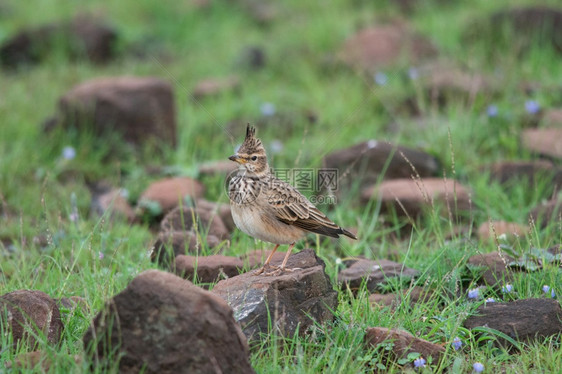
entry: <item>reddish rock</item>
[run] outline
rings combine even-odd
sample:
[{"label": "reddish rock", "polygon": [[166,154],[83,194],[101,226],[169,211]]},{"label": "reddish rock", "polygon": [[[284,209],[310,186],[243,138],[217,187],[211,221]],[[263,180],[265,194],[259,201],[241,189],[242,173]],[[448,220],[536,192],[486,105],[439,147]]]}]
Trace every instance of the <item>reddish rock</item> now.
[{"label": "reddish rock", "polygon": [[556,159],[562,159],[562,127],[552,127],[550,128],[533,128],[524,130],[521,136],[523,145],[528,151]]},{"label": "reddish rock", "polygon": [[[440,164],[438,160],[425,152],[372,139],[331,153],[324,158],[323,165],[325,169],[337,169],[338,174],[336,179],[340,182],[361,180],[363,185],[376,183],[383,173],[384,179],[408,178],[417,173],[423,178],[437,175],[440,170]],[[346,173],[346,177],[342,178],[342,173]],[[334,190],[342,187],[338,185]],[[415,173],[411,166],[415,167]]]},{"label": "reddish rock", "polygon": [[489,222],[485,222],[480,225],[477,230],[477,234],[479,239],[483,241],[497,240],[497,238],[503,235],[507,238],[510,239],[522,237],[528,234],[529,230],[528,226],[512,222],[500,221],[493,221]]},{"label": "reddish rock", "polygon": [[447,214],[449,206],[453,214],[470,211],[471,205],[469,190],[458,182],[450,179],[436,178],[424,178],[421,180],[403,179],[399,179],[384,181],[377,186],[373,186],[363,189],[361,197],[365,203],[372,199],[380,199],[382,204],[381,209],[383,213],[393,209],[400,215],[416,216],[421,214],[426,209],[434,209],[436,205],[440,205],[442,209],[443,214]]},{"label": "reddish rock", "polygon": [[324,270],[324,264],[311,249],[291,255],[286,267],[291,269],[298,268],[292,272],[286,272],[278,276],[256,275],[256,271],[247,273],[221,281],[214,287],[212,291],[226,300],[233,309],[236,320],[240,323],[245,334],[252,340],[260,338],[260,333],[270,333],[270,327],[274,328],[276,334],[287,337],[292,337],[298,331],[302,336],[314,323],[321,324],[334,319],[333,311],[337,309],[337,292],[333,290],[329,279]]},{"label": "reddish rock", "polygon": [[384,343],[392,343],[392,347],[390,351],[382,350],[382,354],[387,353],[386,359],[397,360],[405,358],[412,353],[418,353],[427,361],[430,356],[432,359],[432,363],[439,363],[445,352],[445,347],[416,337],[405,331],[396,329],[390,329],[382,327],[373,327],[367,329],[365,337],[366,344],[371,347],[375,348]]},{"label": "reddish rock", "polygon": [[120,293],[112,298],[94,319],[92,325],[84,335],[84,345],[88,353],[93,355],[92,365],[98,370],[104,371],[115,364],[115,356],[109,353],[117,350],[114,354],[120,355],[118,371],[122,373],[158,373],[162,374],[181,373],[253,373],[249,360],[249,352],[246,340],[233,317],[231,308],[218,296],[172,274],[154,270],[149,270],[140,274]]},{"label": "reddish rock", "polygon": [[172,86],[167,82],[157,78],[145,77],[111,77],[109,78],[97,78],[83,83],[70,90],[59,100],[58,111],[56,122],[66,128],[89,129],[99,136],[109,133],[121,135],[128,143],[137,144],[152,143],[157,145],[162,143],[174,148],[176,144],[176,118],[174,97]]},{"label": "reddish rock", "polygon": [[204,283],[208,284],[213,283],[221,279],[225,279],[239,275],[244,266],[243,261],[236,257],[219,255],[201,256],[197,256],[178,255],[175,259],[174,271],[178,275],[193,282],[196,277],[197,283]]},{"label": "reddish rock", "polygon": [[147,188],[141,195],[139,199],[139,206],[144,201],[158,202],[164,214],[175,208],[181,203],[186,204],[185,198],[188,197],[192,199],[196,199],[202,197],[204,193],[204,186],[197,180],[187,177],[175,177],[173,178],[168,178],[153,182]]},{"label": "reddish rock", "polygon": [[111,218],[118,217],[124,218],[130,222],[134,221],[135,217],[135,213],[133,209],[126,198],[124,197],[122,189],[114,188],[110,188],[105,190],[97,192],[92,192],[91,210],[100,216],[106,216]]},{"label": "reddish rock", "polygon": [[494,48],[493,52],[500,54],[507,48],[518,56],[536,46],[548,46],[562,54],[562,9],[540,5],[517,7],[505,7],[483,20],[478,20],[468,26],[465,36],[467,44],[479,40],[486,42],[482,45],[488,48]]},{"label": "reddish rock", "polygon": [[[485,327],[496,330],[518,341],[529,342],[534,340],[543,341],[544,338],[562,333],[562,310],[558,301],[553,299],[524,299],[506,303],[486,303],[482,305],[476,310],[475,314],[469,317],[464,323],[465,327],[472,330],[477,327]],[[498,340],[499,344],[509,347],[512,346],[510,342],[500,337]]]},{"label": "reddish rock", "polygon": [[199,199],[195,201],[195,207],[203,209],[209,211],[213,215],[219,215],[224,224],[228,231],[232,233],[236,228],[231,212],[230,204],[226,203],[219,203],[211,202],[203,199]]},{"label": "reddish rock", "polygon": [[[261,267],[269,255],[271,254],[272,250],[265,250],[255,250],[244,254],[241,258],[245,265],[246,266],[251,269]],[[280,265],[282,262],[287,252],[277,250],[274,254],[271,261],[271,265]]]},{"label": "reddish rock", "polygon": [[0,317],[6,321],[12,334],[14,343],[17,343],[21,340],[28,342],[28,347],[33,348],[38,343],[34,337],[37,333],[45,335],[49,343],[56,344],[60,343],[63,326],[59,309],[56,302],[48,295],[40,291],[26,290],[17,290],[0,296]]},{"label": "reddish rock", "polygon": [[39,62],[55,52],[63,51],[69,58],[84,58],[97,63],[106,62],[114,56],[117,33],[115,29],[101,20],[88,16],[81,15],[72,20],[48,24],[33,28],[23,30],[4,42],[0,48],[0,62],[5,66],[14,68],[22,65]]},{"label": "reddish rock", "polygon": [[411,307],[415,304],[428,302],[433,296],[433,292],[427,290],[417,286],[410,289],[406,289],[398,293],[380,294],[376,293],[369,296],[369,301],[374,308],[378,309],[384,307],[389,307],[394,309],[403,302],[408,302]]},{"label": "reddish rock", "polygon": [[373,26],[364,29],[358,32],[347,40],[338,55],[341,60],[348,65],[354,68],[363,70],[372,73],[376,71],[390,66],[394,66],[400,63],[415,64],[426,58],[436,56],[437,50],[428,39],[411,31],[407,24],[400,22],[395,22],[390,24]]},{"label": "reddish rock", "polygon": [[559,222],[562,218],[562,200],[555,199],[550,200],[545,203],[541,203],[537,206],[532,209],[529,215],[530,219],[541,227],[545,227],[553,222]]},{"label": "reddish rock", "polygon": [[477,254],[469,258],[468,265],[477,269],[482,269],[483,271],[481,278],[484,284],[494,287],[508,283],[513,280],[513,274],[508,265],[511,262],[515,260],[504,253],[492,252],[493,253]]},{"label": "reddish rock", "polygon": [[184,206],[182,207],[178,207],[168,213],[161,222],[161,232],[180,231],[193,231],[208,235],[213,235],[222,240],[227,239],[230,235],[230,233],[224,224],[220,216],[202,208],[193,208]]},{"label": "reddish rock", "polygon": [[192,97],[196,100],[211,96],[215,96],[221,93],[225,92],[239,89],[240,85],[240,79],[235,76],[231,76],[221,79],[208,79],[200,81],[197,83],[192,92]]},{"label": "reddish rock", "polygon": [[[168,231],[160,233],[152,247],[151,256],[151,260],[157,262],[162,265],[167,266],[172,263],[174,259],[179,255],[192,254],[199,254],[202,248],[207,248],[209,249],[217,247],[221,242],[215,235],[208,235],[203,238],[192,231]],[[204,238],[205,242],[200,241]]]},{"label": "reddish rock", "polygon": [[348,288],[355,293],[359,290],[362,284],[365,284],[366,288],[371,292],[375,291],[383,284],[387,282],[389,278],[398,277],[415,278],[419,273],[417,270],[409,268],[402,264],[387,260],[375,260],[359,259],[347,268],[340,271],[338,275],[338,281],[344,289]]},{"label": "reddish rock", "polygon": [[526,180],[532,185],[534,185],[536,181],[544,182],[546,178],[553,181],[552,182],[558,189],[562,184],[562,169],[554,166],[553,163],[547,160],[536,160],[532,161],[502,161],[483,168],[484,170],[489,169],[491,178],[498,181],[503,184],[510,182],[518,183],[522,180]]}]

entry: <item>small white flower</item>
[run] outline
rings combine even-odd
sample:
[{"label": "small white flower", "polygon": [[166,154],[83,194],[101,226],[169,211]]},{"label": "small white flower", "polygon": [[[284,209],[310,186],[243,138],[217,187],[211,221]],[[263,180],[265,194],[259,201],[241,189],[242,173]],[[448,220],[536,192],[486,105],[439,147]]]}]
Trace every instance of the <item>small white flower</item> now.
[{"label": "small white flower", "polygon": [[65,146],[62,151],[62,157],[67,160],[71,160],[75,158],[76,156],[76,151],[74,147],[70,146]]}]

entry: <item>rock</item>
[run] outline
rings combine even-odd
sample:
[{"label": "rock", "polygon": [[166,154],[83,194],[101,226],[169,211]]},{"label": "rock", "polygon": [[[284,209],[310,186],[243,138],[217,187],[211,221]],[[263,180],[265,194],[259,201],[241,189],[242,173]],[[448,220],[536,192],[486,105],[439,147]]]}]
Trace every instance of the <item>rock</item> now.
[{"label": "rock", "polygon": [[37,63],[45,59],[50,55],[62,52],[72,59],[79,58],[84,58],[96,63],[106,62],[114,56],[117,33],[115,29],[101,20],[89,16],[81,15],[69,21],[48,24],[33,28],[23,30],[4,42],[0,48],[0,61],[2,65],[12,68],[28,64]]},{"label": "rock", "polygon": [[225,226],[231,234],[236,228],[231,212],[230,204],[226,203],[217,203],[208,201],[204,199],[199,199],[195,201],[195,206],[198,208],[209,211],[213,215],[219,215]]},{"label": "rock", "polygon": [[500,286],[513,280],[513,274],[508,265],[508,264],[515,260],[506,254],[498,252],[491,252],[493,253],[477,254],[469,258],[467,264],[472,267],[481,268],[485,271],[481,274],[481,279],[483,283],[492,287]]},{"label": "rock", "polygon": [[[255,250],[242,255],[241,259],[246,267],[251,269],[261,267],[269,255],[271,254],[272,250]],[[286,253],[278,250],[274,254],[272,258],[270,263],[273,265],[280,265],[285,257]]]},{"label": "rock", "polygon": [[562,53],[562,9],[538,5],[506,8],[493,13],[487,20],[477,20],[469,25],[465,34],[465,41],[472,44],[476,41],[481,41],[483,46],[494,49],[490,52],[503,56],[504,49],[509,49],[512,54],[520,55],[537,46],[550,46],[559,53]]},{"label": "rock", "polygon": [[338,281],[344,290],[348,288],[356,293],[364,282],[368,291],[373,292],[376,290],[390,278],[396,277],[405,278],[415,278],[419,273],[417,270],[409,268],[402,264],[387,260],[374,260],[360,259],[347,268],[340,271],[338,275]]},{"label": "rock", "polygon": [[28,290],[17,290],[0,296],[0,317],[6,321],[12,334],[14,345],[22,340],[28,342],[28,347],[33,348],[38,344],[34,336],[37,333],[45,335],[49,343],[56,344],[60,343],[63,326],[59,309],[56,302],[48,295],[40,291]]},{"label": "rock", "polygon": [[192,92],[193,99],[198,100],[211,96],[215,96],[222,93],[230,91],[237,90],[240,88],[240,79],[235,76],[230,76],[225,78],[219,79],[208,79],[200,81],[197,83]]},{"label": "rock", "polygon": [[[496,302],[483,304],[476,310],[475,315],[470,316],[464,323],[465,327],[472,330],[477,327],[485,327],[497,330],[513,339],[518,341],[529,342],[533,340],[547,337],[562,333],[562,310],[558,301],[553,299],[523,299],[505,303]],[[511,343],[504,339],[498,337],[498,343],[503,346],[510,347]]]},{"label": "rock", "polygon": [[347,40],[338,54],[339,59],[349,66],[353,68],[362,70],[372,74],[379,70],[402,63],[413,65],[424,59],[437,55],[437,50],[428,39],[418,34],[411,31],[409,26],[403,22],[395,22],[388,24],[368,27],[358,32]]},{"label": "rock", "polygon": [[418,216],[426,209],[434,209],[436,205],[440,205],[444,214],[448,212],[447,208],[450,208],[452,213],[456,215],[461,212],[468,212],[471,207],[471,199],[468,189],[455,180],[439,178],[423,178],[422,180],[402,179],[398,179],[383,181],[377,187],[376,185],[363,189],[361,197],[364,204],[371,199],[380,199],[382,204],[381,209],[382,213],[395,210],[398,215]]},{"label": "rock", "polygon": [[[192,231],[168,231],[160,233],[152,247],[151,256],[151,260],[155,261],[161,265],[166,266],[170,265],[178,255],[193,254],[199,254],[202,248],[202,247],[210,249],[217,247],[221,242],[215,235],[208,235],[204,238],[202,238]],[[205,239],[205,243],[201,242],[201,239]]]},{"label": "rock", "polygon": [[127,142],[138,145],[152,142],[153,145],[165,144],[175,148],[176,142],[176,118],[174,98],[172,86],[167,82],[158,78],[144,77],[124,77],[97,78],[80,84],[69,91],[59,100],[56,122],[66,128],[89,129],[99,136],[109,133],[121,135]]},{"label": "rock", "polygon": [[236,257],[219,255],[201,256],[178,255],[175,259],[174,272],[183,278],[193,281],[196,277],[198,283],[209,284],[214,283],[221,279],[225,279],[239,275],[244,266],[243,261]]},{"label": "rock", "polygon": [[535,160],[533,161],[503,161],[495,163],[483,168],[484,170],[489,169],[491,178],[498,181],[503,184],[510,182],[519,183],[526,180],[531,185],[535,185],[536,180],[543,182],[547,178],[551,180],[556,189],[559,189],[562,184],[562,169],[554,166],[553,163],[547,160]]},{"label": "rock", "polygon": [[110,187],[95,191],[92,191],[91,211],[99,216],[105,216],[112,218],[119,217],[125,219],[130,222],[133,222],[135,218],[135,213],[133,209],[130,205],[122,189]]},{"label": "rock", "polygon": [[417,286],[410,289],[405,289],[397,293],[381,294],[377,293],[369,295],[369,301],[372,307],[379,309],[385,307],[389,307],[394,309],[403,302],[408,302],[411,307],[415,304],[428,302],[433,296],[433,292],[425,290],[421,287]]},{"label": "rock", "polygon": [[199,181],[188,177],[175,177],[171,178],[166,178],[154,182],[149,185],[139,198],[139,206],[142,206],[148,202],[157,202],[162,210],[164,214],[177,207],[180,203],[185,204],[187,203],[185,199],[188,198],[194,200],[203,196],[205,188]]},{"label": "rock", "polygon": [[324,271],[324,264],[315,254],[313,250],[308,249],[290,256],[287,268],[301,268],[292,272],[286,272],[278,276],[269,276],[257,275],[253,272],[247,273],[221,281],[214,287],[212,291],[226,300],[233,309],[235,318],[242,326],[243,331],[250,340],[260,340],[260,333],[269,333],[269,327],[273,326],[276,334],[287,337],[292,337],[298,331],[301,335],[306,333],[308,329],[316,323],[321,324],[334,319],[333,311],[337,308],[337,292],[333,290],[329,278]]},{"label": "rock", "polygon": [[[207,210],[200,208],[193,208],[184,206],[182,207],[178,207],[168,213],[161,222],[161,232],[180,231],[193,231],[215,236],[220,240],[224,240],[228,238],[230,234],[219,215],[211,213]],[[197,225],[194,225],[194,218],[197,223]]]},{"label": "rock", "polygon": [[559,222],[562,218],[562,201],[555,198],[550,200],[545,203],[541,203],[532,209],[529,215],[529,217],[533,222],[537,223],[540,227],[544,228],[545,227],[553,222]]},{"label": "rock", "polygon": [[[384,171],[384,179],[408,178],[417,173],[423,178],[437,175],[441,168],[438,160],[425,152],[372,139],[331,153],[324,158],[323,165],[326,170],[326,178],[329,179],[329,169],[337,169],[336,180],[340,179],[352,181],[361,180],[363,185],[369,185],[377,182]],[[335,186],[330,189],[336,190],[343,186]],[[416,173],[412,170],[410,163],[415,167]],[[346,178],[341,178],[344,173]]]},{"label": "rock", "polygon": [[562,159],[562,127],[552,127],[550,128],[539,128],[525,129],[521,136],[523,145],[528,151],[556,159]]},{"label": "rock", "polygon": [[[386,342],[393,343],[392,348],[388,355],[387,359],[398,360],[406,357],[411,353],[419,353],[425,359],[432,358],[432,363],[438,363],[446,352],[443,346],[418,338],[403,330],[394,329],[390,329],[382,327],[373,327],[366,330],[365,340],[368,346],[375,348]],[[382,353],[388,352],[385,350],[381,350]]]},{"label": "rock", "polygon": [[503,235],[508,239],[514,239],[522,237],[529,233],[529,227],[527,226],[512,222],[500,221],[492,221],[490,222],[484,222],[478,227],[477,232],[478,238],[483,241],[496,241],[498,237]]},{"label": "rock", "polygon": [[96,370],[104,371],[115,364],[115,358],[107,352],[114,352],[121,357],[118,368],[120,373],[139,373],[141,369],[145,373],[253,373],[249,360],[249,352],[246,340],[232,316],[232,310],[221,298],[196,286],[191,283],[172,274],[155,270],[148,270],[139,275],[120,293],[113,297],[96,317],[84,337],[84,345],[89,353],[94,355],[95,359],[92,363]]}]

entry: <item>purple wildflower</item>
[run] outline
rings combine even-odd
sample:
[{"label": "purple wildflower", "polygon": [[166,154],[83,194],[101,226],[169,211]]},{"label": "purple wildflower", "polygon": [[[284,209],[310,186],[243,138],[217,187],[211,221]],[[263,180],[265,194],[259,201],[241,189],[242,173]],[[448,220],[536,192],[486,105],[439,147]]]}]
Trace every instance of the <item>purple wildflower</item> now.
[{"label": "purple wildflower", "polygon": [[540,109],[540,105],[537,101],[533,100],[529,100],[525,102],[525,108],[526,112],[530,114],[534,114],[538,113]]},{"label": "purple wildflower", "polygon": [[425,367],[426,361],[423,357],[416,358],[413,362],[415,368],[421,368]]},{"label": "purple wildflower", "polygon": [[479,297],[479,290],[477,287],[476,289],[472,289],[468,291],[468,298],[471,299],[475,299]]},{"label": "purple wildflower", "polygon": [[459,350],[462,346],[463,343],[459,337],[455,337],[452,343],[452,345],[455,350]]},{"label": "purple wildflower", "polygon": [[484,366],[483,364],[479,362],[475,362],[473,365],[474,372],[479,373],[483,372],[484,368]]}]

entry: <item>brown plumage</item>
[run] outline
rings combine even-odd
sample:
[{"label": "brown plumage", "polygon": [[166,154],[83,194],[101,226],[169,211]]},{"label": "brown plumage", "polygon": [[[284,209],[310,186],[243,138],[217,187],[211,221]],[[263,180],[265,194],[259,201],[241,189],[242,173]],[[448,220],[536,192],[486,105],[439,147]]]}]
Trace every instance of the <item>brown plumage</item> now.
[{"label": "brown plumage", "polygon": [[261,141],[255,137],[255,128],[248,125],[244,142],[236,154],[228,158],[240,164],[239,172],[229,182],[229,193],[232,214],[235,224],[240,230],[253,237],[276,244],[275,248],[266,261],[260,273],[267,267],[275,250],[282,244],[289,244],[290,246],[281,266],[276,272],[265,274],[274,274],[284,271],[287,260],[296,241],[305,236],[307,232],[311,232],[336,238],[343,234],[357,240],[355,235],[334,223],[293,186],[275,177],[269,167],[265,150]]}]

